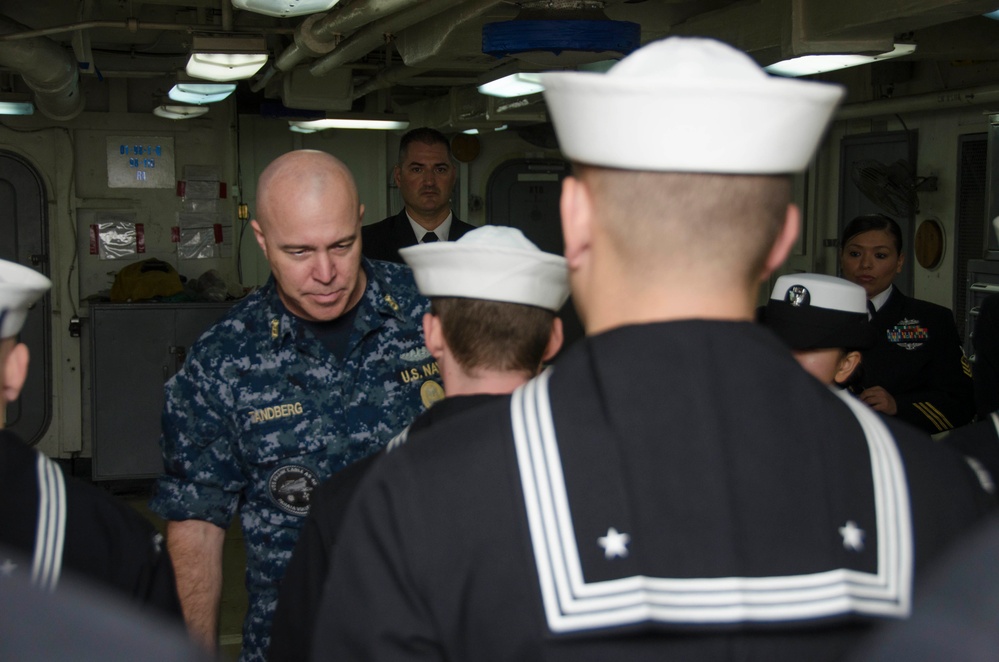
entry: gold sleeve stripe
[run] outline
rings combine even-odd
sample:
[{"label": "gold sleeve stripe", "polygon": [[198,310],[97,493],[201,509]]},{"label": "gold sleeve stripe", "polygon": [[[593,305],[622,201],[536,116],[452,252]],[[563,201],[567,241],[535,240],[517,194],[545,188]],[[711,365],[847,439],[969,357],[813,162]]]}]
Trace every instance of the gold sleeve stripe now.
[{"label": "gold sleeve stripe", "polygon": [[930,402],[916,402],[912,405],[934,424],[938,431],[950,430],[953,426],[945,416],[935,407]]},{"label": "gold sleeve stripe", "polygon": [[972,377],[972,368],[970,363],[966,357],[962,356],[961,361],[963,371],[967,377]]}]

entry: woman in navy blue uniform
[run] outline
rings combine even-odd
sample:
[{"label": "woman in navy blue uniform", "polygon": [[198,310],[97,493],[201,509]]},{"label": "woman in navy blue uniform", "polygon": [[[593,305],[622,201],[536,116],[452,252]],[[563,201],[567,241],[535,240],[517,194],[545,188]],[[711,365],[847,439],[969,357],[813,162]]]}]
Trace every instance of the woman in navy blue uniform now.
[{"label": "woman in navy blue uniform", "polygon": [[841,265],[844,278],[864,287],[868,298],[872,324],[877,334],[876,346],[863,352],[863,374],[854,389],[860,398],[875,410],[905,421],[933,434],[961,426],[971,421],[975,411],[974,393],[970,365],[964,356],[952,312],[941,306],[904,295],[891,281],[904,265],[901,230],[895,220],[880,214],[855,217],[846,227],[841,242]]}]

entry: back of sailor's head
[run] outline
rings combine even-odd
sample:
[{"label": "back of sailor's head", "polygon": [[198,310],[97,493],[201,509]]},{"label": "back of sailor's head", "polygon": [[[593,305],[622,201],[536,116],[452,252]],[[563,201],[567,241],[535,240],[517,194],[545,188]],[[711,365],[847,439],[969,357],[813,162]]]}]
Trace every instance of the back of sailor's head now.
[{"label": "back of sailor's head", "polygon": [[401,249],[400,254],[413,271],[419,291],[432,300],[434,313],[440,317],[446,342],[457,360],[467,370],[476,369],[536,371],[548,343],[554,318],[569,296],[568,271],[564,257],[542,251],[518,229],[506,226],[487,225],[468,232],[456,241],[421,244]]},{"label": "back of sailor's head", "polygon": [[713,39],[673,37],[643,46],[603,74],[587,72],[554,72],[541,75],[545,97],[562,152],[576,165],[576,173],[592,195],[596,218],[605,229],[624,269],[632,269],[636,278],[656,267],[675,265],[685,273],[702,266],[747,281],[755,278],[784,223],[790,199],[790,175],[806,169],[844,92],[838,85],[771,77],[744,53]]}]

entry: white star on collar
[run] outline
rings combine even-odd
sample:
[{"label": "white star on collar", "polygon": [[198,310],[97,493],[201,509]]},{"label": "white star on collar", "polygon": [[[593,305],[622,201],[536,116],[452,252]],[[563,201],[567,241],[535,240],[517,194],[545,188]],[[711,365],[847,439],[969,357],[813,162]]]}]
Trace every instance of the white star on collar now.
[{"label": "white star on collar", "polygon": [[855,522],[851,520],[837,530],[843,538],[843,545],[845,549],[859,552],[864,550],[864,540],[865,532],[857,526]]},{"label": "white star on collar", "polygon": [[610,527],[607,532],[606,536],[598,538],[598,543],[604,550],[606,559],[610,559],[618,557],[622,558],[627,557],[628,553],[627,545],[630,543],[630,536],[625,533],[619,533],[614,527]]}]

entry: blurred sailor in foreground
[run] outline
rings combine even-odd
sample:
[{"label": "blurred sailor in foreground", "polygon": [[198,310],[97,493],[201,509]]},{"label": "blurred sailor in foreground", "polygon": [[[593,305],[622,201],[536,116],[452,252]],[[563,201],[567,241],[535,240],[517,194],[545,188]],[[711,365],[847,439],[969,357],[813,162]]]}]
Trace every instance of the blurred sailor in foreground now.
[{"label": "blurred sailor in foreground", "polygon": [[[65,475],[57,464],[3,429],[6,405],[17,399],[28,373],[29,359],[28,347],[17,339],[30,307],[50,289],[52,283],[36,270],[0,259],[0,577],[19,571],[31,576],[32,584],[46,591],[57,591],[65,579],[90,582],[91,589],[109,593],[162,617],[173,618],[179,627],[182,621],[173,568],[162,537],[150,521],[98,489]],[[0,620],[11,617],[0,614]]]},{"label": "blurred sailor in foreground", "polygon": [[881,418],[849,395],[839,395],[803,372],[774,334],[752,322],[759,283],[782,262],[797,236],[799,214],[790,201],[790,173],[805,169],[842,92],[837,86],[770,78],[746,55],[712,39],[672,38],[642,47],[604,74],[564,72],[541,75],[561,148],[576,170],[562,185],[561,212],[573,297],[589,336],[512,396],[436,426],[429,438],[413,438],[373,467],[347,512],[319,618],[312,659],[403,660],[829,660],[841,656],[875,619],[909,615],[913,573],[979,520],[990,504],[963,460],[912,429]]},{"label": "blurred sailor in foreground", "polygon": [[[562,343],[561,320],[555,316],[570,294],[565,258],[543,252],[515,228],[489,225],[471,231],[456,241],[402,248],[402,256],[412,268],[420,293],[431,298],[431,311],[422,318],[427,347],[438,363],[447,397],[423,413],[391,444],[390,449],[409,436],[512,391],[536,375],[544,362],[556,354]],[[320,486],[313,495],[312,507],[282,583],[271,636],[270,662],[307,660],[316,617],[345,509],[362,477],[380,454],[358,461]]]},{"label": "blurred sailor in foreground", "polygon": [[875,341],[874,332],[868,318],[866,293],[862,287],[838,277],[823,274],[797,273],[780,276],[777,280],[768,303],[758,311],[758,319],[777,334],[791,350],[794,357],[804,369],[823,383],[844,387],[856,376],[862,361],[861,350],[872,347]]}]

